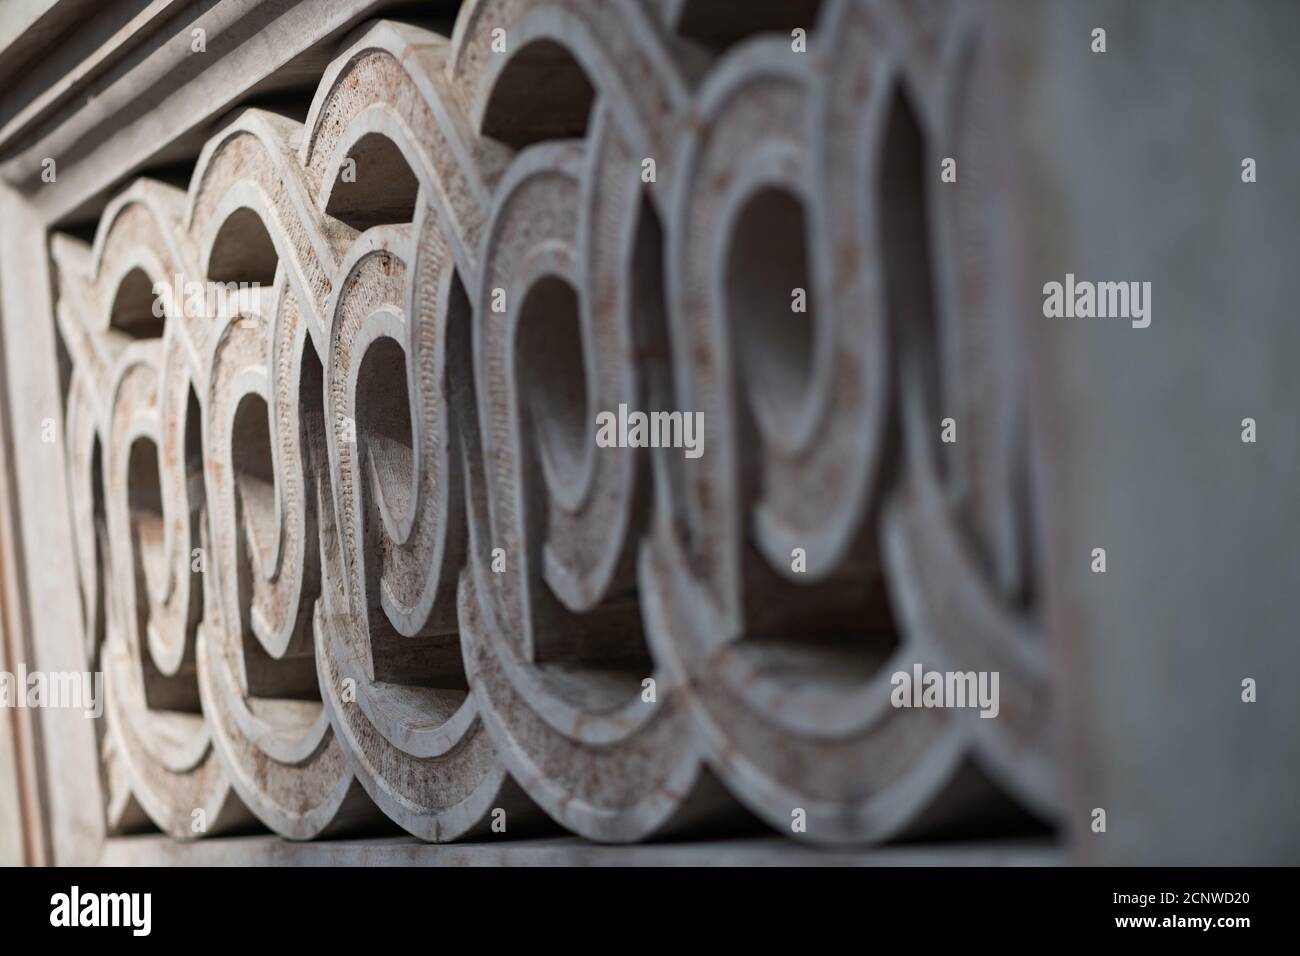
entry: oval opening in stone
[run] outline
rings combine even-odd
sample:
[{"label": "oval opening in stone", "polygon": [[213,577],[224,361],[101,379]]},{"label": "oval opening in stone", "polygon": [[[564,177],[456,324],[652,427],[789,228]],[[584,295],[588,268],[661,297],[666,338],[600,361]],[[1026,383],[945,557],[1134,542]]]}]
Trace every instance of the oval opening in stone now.
[{"label": "oval opening in stone", "polygon": [[814,304],[806,255],[804,211],[801,201],[785,190],[769,187],[752,194],[734,225],[726,279],[728,314],[751,404],[758,419],[767,429],[791,429],[810,385],[814,348]]},{"label": "oval opening in stone", "polygon": [[574,289],[565,281],[553,276],[543,278],[530,288],[521,311],[516,349],[522,403],[525,417],[532,421],[547,473],[566,488],[573,488],[581,479],[590,447],[594,444],[594,413],[589,404],[578,300]]},{"label": "oval opening in stone", "polygon": [[411,500],[414,469],[413,438],[405,352],[395,339],[385,336],[375,339],[367,348],[359,370],[356,402],[358,438],[363,444],[379,482],[379,490],[392,521],[399,525],[406,519]]}]

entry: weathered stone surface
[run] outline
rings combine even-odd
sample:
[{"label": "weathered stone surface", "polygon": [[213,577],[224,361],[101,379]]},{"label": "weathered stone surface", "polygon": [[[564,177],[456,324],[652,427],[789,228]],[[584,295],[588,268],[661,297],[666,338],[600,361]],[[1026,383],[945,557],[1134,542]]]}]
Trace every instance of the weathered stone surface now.
[{"label": "weathered stone surface", "polygon": [[[995,300],[992,177],[980,21],[941,5],[827,4],[806,54],[777,34],[722,55],[680,4],[467,3],[450,37],[413,25],[375,23],[326,69],[304,123],[258,109],[242,111],[206,143],[186,191],[138,180],[104,210],[93,247],[55,236],[59,329],[71,363],[67,457],[88,655],[107,671],[109,707],[101,746],[110,829],[125,833],[148,819],[175,837],[221,832],[254,819],[296,840],[364,826],[376,809],[426,841],[525,829],[544,816],[588,839],[626,843],[737,815],[739,802],[780,830],[820,843],[875,841],[986,813],[1013,800],[1049,819],[1057,806],[1047,671],[1033,606],[1021,375]],[[1004,719],[891,707],[889,673],[913,665],[1004,673]],[[703,414],[703,451],[597,447],[593,419],[621,407]],[[934,155],[961,150],[965,177],[988,176],[978,201],[935,196],[924,173]],[[966,432],[956,447],[936,442],[934,422],[952,416]],[[248,283],[236,294],[194,304],[188,289]],[[157,282],[176,288],[162,316],[153,309]]]}]

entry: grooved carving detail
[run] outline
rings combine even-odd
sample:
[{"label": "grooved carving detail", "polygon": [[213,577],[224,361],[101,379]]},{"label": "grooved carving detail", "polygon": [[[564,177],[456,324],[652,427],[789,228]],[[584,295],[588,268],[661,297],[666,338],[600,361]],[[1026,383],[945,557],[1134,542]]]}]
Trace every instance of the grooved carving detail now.
[{"label": "grooved carving detail", "polygon": [[[72,366],[67,398],[67,452],[86,645],[107,683],[100,749],[112,833],[152,824],[181,839],[261,824],[294,840],[356,830],[384,816],[423,840],[447,841],[555,823],[593,841],[636,842],[748,811],[782,832],[826,843],[876,842],[1012,807],[1051,821],[1057,805],[1049,679],[1040,621],[1019,350],[998,296],[996,91],[981,57],[979,4],[826,1],[809,24],[764,22],[765,33],[729,36],[689,2],[486,0],[463,5],[450,38],[406,23],[376,22],[325,71],[305,123],[249,108],[205,144],[187,191],[139,179],[109,202],[91,246],[56,234],[57,323]],[[913,668],[999,673],[1000,715],[891,707],[891,674]],[[596,414],[621,408],[702,413],[701,450],[597,447]],[[961,184],[940,184],[944,156],[960,157]],[[196,305],[184,289],[244,286]],[[160,318],[152,289],[179,284]],[[808,51],[793,50],[790,28],[808,26]],[[959,440],[939,440],[948,417]]]}]

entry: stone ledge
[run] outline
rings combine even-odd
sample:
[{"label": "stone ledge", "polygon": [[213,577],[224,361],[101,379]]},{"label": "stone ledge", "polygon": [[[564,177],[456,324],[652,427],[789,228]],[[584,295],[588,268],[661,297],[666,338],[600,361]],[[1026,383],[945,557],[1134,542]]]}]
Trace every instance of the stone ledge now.
[{"label": "stone ledge", "polygon": [[861,850],[827,849],[803,846],[777,836],[620,846],[592,844],[569,836],[485,843],[427,844],[404,837],[295,843],[270,835],[223,838],[182,844],[162,835],[109,838],[99,863],[106,866],[605,866],[1041,866],[1061,865],[1066,860],[1061,847],[1045,840],[905,845]]}]

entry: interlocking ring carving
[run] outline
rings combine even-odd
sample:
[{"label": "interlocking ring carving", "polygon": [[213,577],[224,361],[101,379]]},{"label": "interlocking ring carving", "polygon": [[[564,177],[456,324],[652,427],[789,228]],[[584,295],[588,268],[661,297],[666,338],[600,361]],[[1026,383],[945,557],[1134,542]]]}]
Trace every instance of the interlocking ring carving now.
[{"label": "interlocking ring carving", "polygon": [[[109,203],[92,244],[53,236],[61,339],[70,359],[66,445],[88,657],[105,671],[108,704],[100,738],[110,827],[119,833],[151,823],[184,838],[260,824],[294,840],[362,829],[385,817],[427,841],[519,832],[547,820],[593,840],[620,842],[671,834],[748,811],[780,830],[818,842],[874,842],[1012,806],[1051,821],[1056,806],[1047,646],[1036,616],[1034,531],[1018,342],[1000,298],[997,101],[978,5],[828,0],[809,24],[796,3],[755,35],[686,1],[485,0],[464,4],[450,38],[410,24],[374,23],[326,70],[304,122],[249,108],[207,142],[186,191],[141,179]],[[914,667],[1001,673],[1001,717],[890,706],[891,674]],[[702,450],[597,446],[596,415],[622,408],[703,413]],[[961,184],[939,185],[939,160],[959,159]],[[938,441],[946,417],[961,430],[957,444]]]}]

